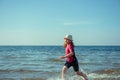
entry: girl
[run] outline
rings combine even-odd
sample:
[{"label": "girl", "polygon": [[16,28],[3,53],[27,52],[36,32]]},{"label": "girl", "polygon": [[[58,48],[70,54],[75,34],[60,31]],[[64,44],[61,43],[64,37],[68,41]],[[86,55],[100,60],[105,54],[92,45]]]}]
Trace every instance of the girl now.
[{"label": "girl", "polygon": [[72,35],[66,35],[64,39],[66,41],[64,43],[65,53],[66,51],[65,55],[60,57],[62,59],[67,58],[66,62],[62,70],[62,80],[65,80],[65,76],[66,70],[72,66],[74,70],[76,75],[82,76],[84,79],[84,80],[88,80],[86,75],[83,73],[79,71],[79,67],[77,59],[75,55],[74,48],[73,40],[72,39]]}]

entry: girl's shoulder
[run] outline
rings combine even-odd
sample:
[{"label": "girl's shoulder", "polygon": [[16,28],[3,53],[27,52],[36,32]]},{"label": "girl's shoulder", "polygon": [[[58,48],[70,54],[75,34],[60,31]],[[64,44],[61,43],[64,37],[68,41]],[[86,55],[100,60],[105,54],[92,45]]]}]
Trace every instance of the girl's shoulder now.
[{"label": "girl's shoulder", "polygon": [[72,44],[67,45],[71,48],[74,48],[74,45]]}]

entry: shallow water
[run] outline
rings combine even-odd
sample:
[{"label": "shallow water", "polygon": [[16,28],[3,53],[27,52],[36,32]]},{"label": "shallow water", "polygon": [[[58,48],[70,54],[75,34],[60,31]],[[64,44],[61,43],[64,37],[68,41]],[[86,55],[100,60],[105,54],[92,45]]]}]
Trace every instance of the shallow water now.
[{"label": "shallow water", "polygon": [[[63,60],[59,59],[59,56],[64,55],[64,48],[61,46],[0,46],[0,80],[60,80],[61,76],[61,70],[65,62],[65,60]],[[79,63],[80,70],[85,73],[86,73],[89,79],[90,80],[120,80],[120,46],[77,46],[76,48],[75,46],[76,55],[78,59]],[[67,80],[80,80],[80,78],[75,76],[73,71],[72,68],[70,68],[67,73]]]}]

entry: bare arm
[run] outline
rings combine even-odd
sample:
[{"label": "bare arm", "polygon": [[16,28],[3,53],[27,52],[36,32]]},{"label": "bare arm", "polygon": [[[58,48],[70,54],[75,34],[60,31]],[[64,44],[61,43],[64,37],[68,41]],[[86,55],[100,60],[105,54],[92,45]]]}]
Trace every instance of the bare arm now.
[{"label": "bare arm", "polygon": [[60,57],[62,59],[73,56],[74,54],[74,52],[72,52],[68,54]]},{"label": "bare arm", "polygon": [[72,52],[66,55],[64,56],[66,57],[70,57],[74,55],[74,52]]}]

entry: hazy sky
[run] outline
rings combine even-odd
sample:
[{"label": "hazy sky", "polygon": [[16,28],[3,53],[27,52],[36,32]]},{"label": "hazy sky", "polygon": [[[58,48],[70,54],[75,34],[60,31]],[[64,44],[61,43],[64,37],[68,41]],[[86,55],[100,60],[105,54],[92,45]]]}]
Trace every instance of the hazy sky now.
[{"label": "hazy sky", "polygon": [[77,45],[120,45],[120,0],[0,0],[0,45],[62,45],[64,40],[63,39],[66,34],[71,34],[73,35],[74,43]]}]

